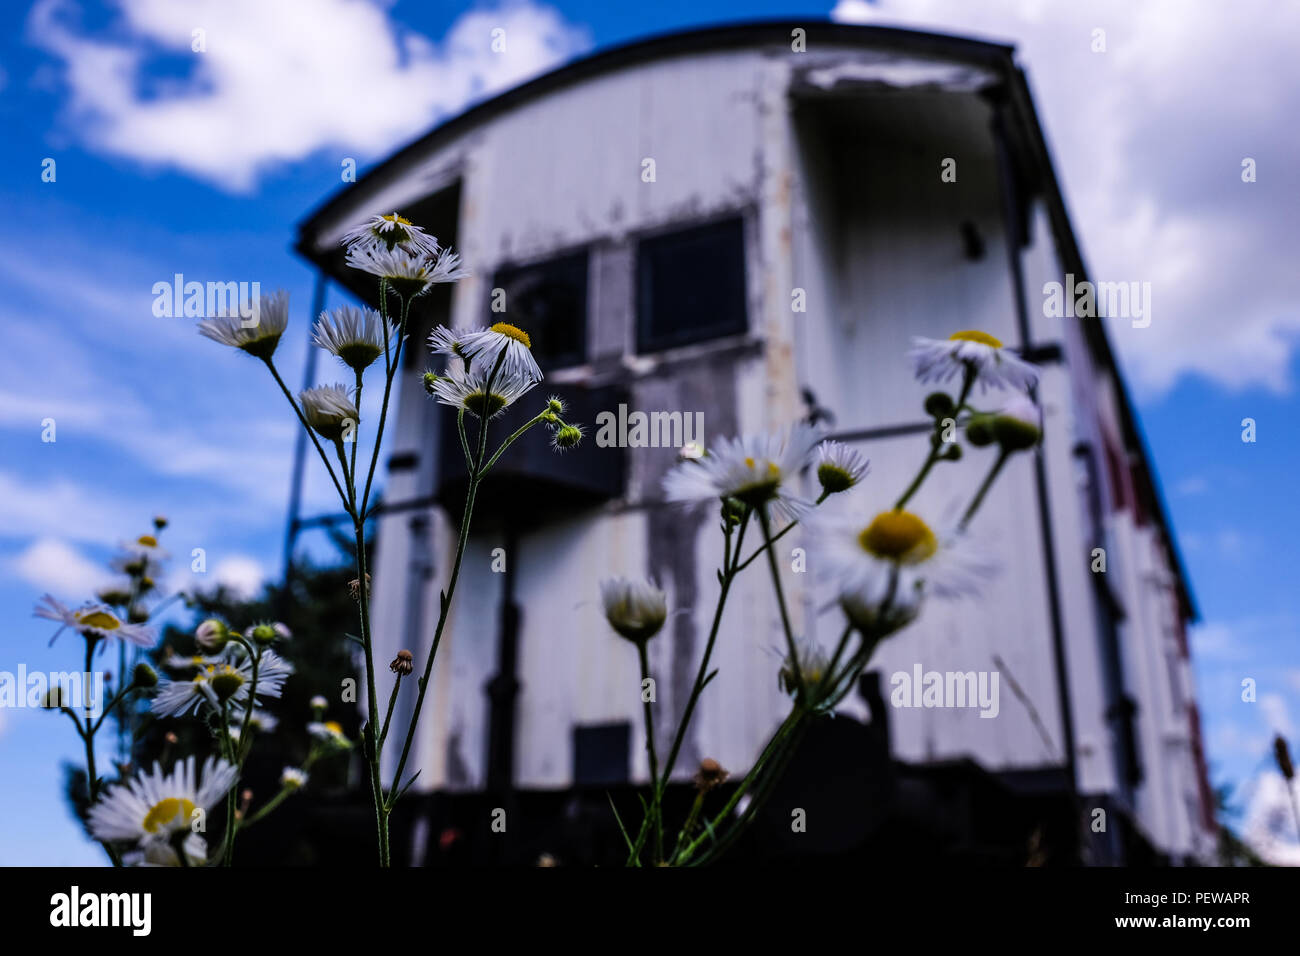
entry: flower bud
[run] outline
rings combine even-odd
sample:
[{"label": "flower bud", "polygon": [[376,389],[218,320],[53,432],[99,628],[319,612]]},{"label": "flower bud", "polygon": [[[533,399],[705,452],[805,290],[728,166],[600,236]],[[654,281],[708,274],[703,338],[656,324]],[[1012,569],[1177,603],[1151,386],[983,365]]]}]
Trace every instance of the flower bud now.
[{"label": "flower bud", "polygon": [[577,447],[583,437],[583,432],[580,426],[564,424],[555,432],[552,442],[557,451],[565,451]]},{"label": "flower bud", "polygon": [[632,642],[639,644],[649,640],[662,628],[667,616],[666,594],[649,582],[617,577],[603,580],[600,585],[603,610],[610,625],[619,635]]},{"label": "flower bud", "polygon": [[696,789],[701,792],[707,792],[721,785],[729,776],[729,771],[725,770],[717,761],[711,758],[704,758],[700,763],[697,771],[693,778]]},{"label": "flower bud", "polygon": [[702,458],[706,453],[705,447],[700,443],[695,441],[691,441],[684,444],[680,449],[677,456],[678,462],[692,461]]},{"label": "flower bud", "polygon": [[280,778],[280,783],[283,788],[295,790],[299,789],[307,783],[308,779],[308,774],[299,768],[285,767]]},{"label": "flower bud", "polygon": [[230,638],[230,633],[225,623],[217,619],[213,618],[204,621],[197,629],[195,635],[196,643],[206,651],[217,651],[223,648]]},{"label": "flower bud", "polygon": [[987,415],[974,415],[967,424],[966,431],[967,440],[974,446],[981,447],[992,444],[995,440],[992,425],[992,417]]},{"label": "flower bud", "polygon": [[953,401],[949,395],[941,391],[936,391],[927,396],[924,403],[925,410],[932,418],[939,419],[953,416],[955,409]]},{"label": "flower bud", "polygon": [[1022,395],[1011,400],[993,416],[991,427],[994,438],[1005,452],[1015,452],[1029,449],[1038,443],[1042,436],[1042,421],[1040,409],[1030,400]]},{"label": "flower bud", "polygon": [[135,667],[133,672],[132,683],[134,687],[145,689],[154,687],[158,680],[156,672],[146,662],[139,662]]},{"label": "flower bud", "polygon": [[263,646],[267,646],[273,643],[278,639],[290,637],[288,628],[281,624],[273,624],[264,622],[250,628],[246,635],[250,639]]},{"label": "flower bud", "polygon": [[404,676],[411,674],[413,670],[413,656],[409,650],[404,649],[399,651],[396,657],[390,664],[390,670],[395,673]]}]

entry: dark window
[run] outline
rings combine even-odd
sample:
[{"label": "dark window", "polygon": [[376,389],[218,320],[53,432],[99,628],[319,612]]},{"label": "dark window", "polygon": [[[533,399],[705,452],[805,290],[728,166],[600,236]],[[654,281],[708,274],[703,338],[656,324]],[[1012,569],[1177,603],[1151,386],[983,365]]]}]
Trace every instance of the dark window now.
[{"label": "dark window", "polygon": [[746,331],[743,223],[739,218],[641,240],[637,255],[638,323],[638,352],[652,351]]},{"label": "dark window", "polygon": [[629,778],[629,746],[631,725],[626,722],[601,725],[580,726],[574,727],[574,785],[604,785],[626,783]]},{"label": "dark window", "polygon": [[[543,369],[581,364],[585,359],[588,265],[588,257],[585,251],[529,265],[504,267],[496,273],[493,286],[505,291],[505,312],[489,312],[488,325],[504,321],[519,327],[530,336],[534,355]],[[494,303],[490,297],[489,311]]]}]

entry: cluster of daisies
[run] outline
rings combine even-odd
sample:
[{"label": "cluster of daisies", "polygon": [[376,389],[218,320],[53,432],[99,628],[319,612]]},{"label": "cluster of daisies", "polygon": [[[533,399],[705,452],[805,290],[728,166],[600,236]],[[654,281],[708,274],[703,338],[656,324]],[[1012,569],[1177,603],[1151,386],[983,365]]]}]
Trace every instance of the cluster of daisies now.
[{"label": "cluster of daisies", "polygon": [[[815,429],[803,423],[774,433],[719,439],[701,456],[685,456],[662,482],[667,500],[680,503],[721,502],[724,523],[761,510],[791,526],[802,521],[810,533],[810,551],[834,583],[836,598],[850,626],[874,642],[898,630],[916,618],[926,597],[951,598],[975,594],[992,566],[971,544],[965,530],[973,509],[936,532],[934,523],[903,507],[909,493],[892,508],[876,511],[862,508],[861,495],[846,495],[822,506],[828,499],[857,487],[868,473],[869,464],[859,452],[840,442],[822,440]],[[964,431],[971,446],[998,445],[1002,456],[1033,447],[1041,438],[1041,413],[1026,392],[1037,383],[1039,370],[986,332],[961,331],[944,340],[916,338],[910,354],[917,380],[923,383],[962,382],[958,399],[938,391],[927,397],[924,405],[935,421],[935,433],[923,475],[935,461],[960,459],[960,446],[940,439],[945,422]],[[652,583],[619,577],[601,582],[601,598],[606,617],[615,632],[634,642],[643,642],[657,632],[667,616],[666,595]],[[781,684],[815,686],[827,672],[828,655],[814,644],[798,640],[794,656],[783,663]],[[974,387],[1012,392],[995,410],[976,410],[967,400]],[[814,501],[800,487],[800,474],[814,470],[821,493]]]},{"label": "cluster of daisies", "polygon": [[[87,661],[115,645],[119,654],[117,685],[107,706],[97,713],[88,708],[89,702],[65,700],[59,691],[47,696],[46,706],[69,716],[85,746],[90,804],[86,818],[91,835],[106,846],[114,863],[129,865],[200,866],[210,863],[206,839],[207,814],[236,787],[256,734],[274,732],[278,720],[259,706],[263,698],[278,698],[293,668],[271,646],[292,636],[283,623],[263,622],[238,633],[216,618],[203,622],[195,631],[196,656],[166,655],[160,660],[169,675],[160,676],[143,653],[155,647],[158,629],[148,623],[167,604],[149,601],[163,577],[166,554],[157,541],[168,521],[157,516],[152,533],[124,542],[109,566],[121,577],[97,591],[97,600],[72,608],[47,593],[36,605],[34,615],[59,624],[50,642],[69,629],[85,641]],[[153,694],[148,709],[155,716],[196,718],[212,730],[217,754],[199,766],[191,755],[166,770],[160,763],[115,783],[104,783],[95,770],[95,735],[114,712],[126,742],[135,738],[134,725],[144,708],[132,703]],[[341,730],[320,732],[326,701],[319,697],[312,702],[314,722],[308,728],[314,745],[301,767],[285,767],[279,795],[264,804],[256,816],[263,815],[307,782],[307,769],[315,759],[351,747]],[[129,746],[118,754],[118,771],[124,774],[134,757]],[[236,827],[249,821],[246,805],[236,817]],[[227,830],[222,840],[232,842],[234,833]]]},{"label": "cluster of daisies", "polygon": [[[653,785],[635,842],[624,828],[629,865],[640,865],[643,852],[657,865],[688,865],[708,834],[721,847],[753,811],[768,788],[754,782],[769,760],[779,767],[790,751],[792,730],[811,715],[831,712],[849,691],[879,642],[914,620],[929,597],[949,598],[976,593],[990,566],[968,543],[964,530],[1008,457],[1039,443],[1042,417],[1027,393],[1037,382],[1038,370],[983,331],[961,331],[944,340],[916,339],[910,354],[916,378],[923,383],[961,382],[957,398],[939,390],[926,397],[924,407],[934,421],[929,452],[910,486],[887,511],[863,508],[857,488],[869,472],[869,462],[857,451],[803,423],[771,433],[716,440],[708,449],[686,448],[662,483],[668,502],[719,505],[725,541],[717,608],[696,677],[661,773],[656,755],[652,707],[645,704],[645,738]],[[765,551],[787,646],[777,683],[796,703],[730,801],[712,821],[699,817],[707,792],[728,774],[714,760],[703,760],[696,775],[697,798],[683,827],[670,830],[664,820],[662,797],[699,696],[717,672],[708,670],[731,581]],[[775,541],[799,524],[810,532],[809,551],[831,580],[847,625],[833,653],[794,633],[787,611],[774,551]],[[960,520],[938,532],[920,515],[904,507],[936,464],[962,458],[955,434],[963,427],[970,446],[998,445],[1000,453]],[[614,632],[637,647],[643,680],[650,676],[646,644],[662,629],[669,615],[667,594],[652,581],[615,577],[601,581],[600,596],[605,617]],[[1011,389],[1012,397],[994,410],[977,409],[969,399],[978,384],[980,392]],[[763,541],[746,556],[742,546],[752,518],[761,526]],[[813,471],[821,492],[814,500],[802,489],[802,474]],[[743,795],[748,802],[738,821],[729,815]],[[663,844],[666,832],[679,833],[675,848]],[[853,633],[861,638],[856,650],[849,650]],[[785,524],[774,534],[773,518]]]}]

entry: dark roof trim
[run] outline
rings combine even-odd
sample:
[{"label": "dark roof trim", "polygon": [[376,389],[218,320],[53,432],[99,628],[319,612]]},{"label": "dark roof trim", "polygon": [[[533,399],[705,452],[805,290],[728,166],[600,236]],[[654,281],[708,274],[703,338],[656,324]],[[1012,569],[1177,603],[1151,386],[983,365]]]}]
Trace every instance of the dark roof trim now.
[{"label": "dark roof trim", "polygon": [[993,68],[1002,68],[1014,49],[1010,46],[943,34],[884,27],[848,25],[817,18],[748,21],[661,34],[610,47],[571,62],[480,103],[452,117],[370,169],[354,183],[339,190],[299,224],[296,250],[309,260],[316,261],[311,242],[323,223],[360,190],[377,187],[398,177],[439,146],[453,140],[475,126],[521,104],[594,77],[658,59],[692,53],[756,47],[764,43],[789,45],[792,30],[798,28],[807,31],[807,42],[880,48]]},{"label": "dark roof trim", "polygon": [[[1144,496],[1146,509],[1160,529],[1166,556],[1174,573],[1181,611],[1188,621],[1197,621],[1199,614],[1190,587],[1190,580],[1178,549],[1165,502],[1152,468],[1148,446],[1137,420],[1130,395],[1101,322],[1084,322],[1082,326],[1084,338],[1103,367],[1111,370],[1125,446],[1137,455],[1134,466],[1139,478],[1139,493]],[[1007,72],[1008,92],[1014,111],[1027,135],[1026,141],[1038,165],[1055,240],[1066,271],[1087,280],[1088,273],[1073,230],[1063,194],[1052,163],[1044,134],[1033,106],[1026,76],[1008,52]]]}]

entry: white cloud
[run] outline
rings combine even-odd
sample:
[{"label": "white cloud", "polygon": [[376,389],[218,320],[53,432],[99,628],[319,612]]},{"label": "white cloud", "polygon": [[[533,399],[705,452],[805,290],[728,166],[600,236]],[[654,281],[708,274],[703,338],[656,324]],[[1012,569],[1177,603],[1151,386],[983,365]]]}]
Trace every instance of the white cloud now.
[{"label": "white cloud", "polygon": [[[30,38],[61,61],[70,97],[68,121],[96,149],[148,163],[173,167],[233,191],[248,191],[267,168],[331,147],[344,156],[373,157],[427,129],[435,119],[455,112],[471,101],[512,86],[588,47],[587,32],[567,23],[555,9],[526,0],[463,13],[456,21],[438,45],[393,23],[384,4],[366,0],[196,0],[182,5],[170,0],[113,0],[120,15],[108,39],[90,39],[75,25],[77,8],[70,0],[38,0],[29,20]],[[159,56],[192,58],[192,68],[184,79],[150,75]],[[204,52],[193,52],[195,29],[203,30]],[[494,52],[494,30],[499,30],[504,47]]]},{"label": "white cloud", "polygon": [[93,598],[95,590],[113,579],[111,572],[101,564],[92,561],[63,539],[42,536],[7,562],[9,572],[40,590],[50,592],[66,602],[71,601],[74,605]]},{"label": "white cloud", "polygon": [[266,578],[266,573],[261,563],[255,558],[244,555],[235,555],[218,562],[211,572],[213,582],[225,587],[241,598],[248,599],[256,596]]},{"label": "white cloud", "polygon": [[1290,738],[1294,733],[1294,729],[1291,723],[1287,703],[1281,695],[1274,693],[1261,694],[1259,701],[1259,705],[1269,729],[1274,733]]},{"label": "white cloud", "polygon": [[[1090,270],[1097,281],[1151,281],[1152,323],[1136,330],[1126,321],[1111,322],[1109,331],[1137,385],[1147,394],[1161,394],[1185,374],[1197,374],[1230,389],[1261,386],[1281,393],[1289,389],[1288,371],[1300,336],[1300,308],[1292,287],[1298,172],[1291,158],[1300,153],[1300,128],[1290,119],[1300,113],[1300,71],[1296,69],[1294,37],[1300,34],[1300,5],[1250,0],[1227,4],[1211,0],[1096,0],[1087,4],[1049,3],[1039,0],[909,0],[869,4],[861,0],[840,0],[831,16],[845,21],[882,23],[1013,41],[1025,64]],[[1258,182],[1241,182],[1241,162],[1247,156],[1258,162]],[[1106,53],[1091,52],[1093,29],[1106,30]]]},{"label": "white cloud", "polygon": [[50,481],[28,480],[8,472],[0,471],[0,535],[19,537],[50,537],[87,543],[112,544],[124,536],[124,529],[133,528],[139,521],[136,508],[114,497],[68,479]]},{"label": "white cloud", "polygon": [[1173,494],[1179,497],[1191,497],[1204,494],[1210,490],[1210,483],[1204,476],[1190,476],[1175,483],[1173,487]]},{"label": "white cloud", "polygon": [[1267,771],[1259,774],[1253,782],[1253,793],[1245,813],[1242,826],[1242,837],[1266,861],[1279,866],[1300,866],[1300,843],[1296,842],[1297,829],[1291,797],[1288,793],[1288,782],[1276,771]]}]

